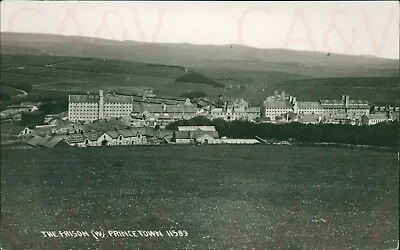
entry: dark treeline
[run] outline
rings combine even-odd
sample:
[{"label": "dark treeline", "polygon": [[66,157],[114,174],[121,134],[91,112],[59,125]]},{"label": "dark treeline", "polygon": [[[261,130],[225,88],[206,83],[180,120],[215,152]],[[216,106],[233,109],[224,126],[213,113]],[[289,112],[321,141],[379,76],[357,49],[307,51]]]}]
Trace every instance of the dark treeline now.
[{"label": "dark treeline", "polygon": [[175,122],[168,125],[166,129],[171,129],[176,130],[178,126],[209,125],[214,125],[221,137],[225,136],[229,138],[254,138],[257,136],[265,139],[284,140],[293,139],[298,142],[309,143],[318,143],[322,142],[358,145],[364,145],[388,147],[397,147],[399,132],[399,121],[388,123],[382,123],[371,126],[354,126],[350,125],[320,124],[316,125],[295,123],[281,124],[255,123],[244,121],[238,121],[228,122],[219,119],[211,121],[202,117],[197,117],[190,120],[184,120]]}]

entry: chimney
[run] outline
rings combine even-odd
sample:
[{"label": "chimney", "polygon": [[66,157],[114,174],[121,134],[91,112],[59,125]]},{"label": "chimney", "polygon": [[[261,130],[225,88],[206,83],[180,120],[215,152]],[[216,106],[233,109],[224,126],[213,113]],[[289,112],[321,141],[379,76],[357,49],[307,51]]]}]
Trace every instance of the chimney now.
[{"label": "chimney", "polygon": [[349,103],[349,97],[347,94],[345,97],[345,107],[348,107]]},{"label": "chimney", "polygon": [[342,94],[341,97],[341,101],[345,101],[345,95]]},{"label": "chimney", "polygon": [[101,90],[99,90],[99,119],[103,119],[104,117],[104,102],[103,91]]}]

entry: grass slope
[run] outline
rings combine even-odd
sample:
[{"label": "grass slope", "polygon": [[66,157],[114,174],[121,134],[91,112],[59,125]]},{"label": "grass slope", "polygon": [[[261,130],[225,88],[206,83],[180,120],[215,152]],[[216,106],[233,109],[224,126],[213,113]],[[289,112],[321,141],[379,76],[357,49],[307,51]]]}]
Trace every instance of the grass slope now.
[{"label": "grass slope", "polygon": [[[207,89],[213,89],[217,86],[225,86],[216,81],[195,72],[189,71],[182,67],[170,65],[150,64],[108,59],[73,57],[65,57],[34,55],[3,55],[0,56],[2,61],[1,74],[1,85],[16,88],[20,88],[28,92],[39,92],[44,90],[78,92],[91,92],[100,89],[107,91],[112,91],[130,93],[135,93],[146,88],[151,88],[155,90],[162,89],[165,95],[177,96],[186,92],[179,92],[181,88],[173,89],[169,87],[171,83],[176,82],[183,86],[187,85],[200,86],[196,91]],[[179,82],[183,80],[187,82]]]},{"label": "grass slope", "polygon": [[[180,46],[167,44],[156,46],[155,50],[161,52],[154,58],[160,58],[161,62],[153,63],[147,63],[110,59],[107,55],[99,53],[100,58],[83,57],[86,53],[80,53],[78,57],[49,55],[1,54],[1,85],[35,93],[37,99],[42,91],[60,92],[64,95],[68,92],[93,92],[102,89],[106,91],[112,91],[130,93],[136,93],[146,88],[152,88],[157,95],[178,96],[197,91],[206,93],[209,97],[214,98],[221,94],[233,98],[239,97],[247,99],[252,105],[257,105],[269,95],[273,94],[275,90],[284,90],[302,100],[311,100],[339,98],[340,94],[348,94],[355,99],[366,99],[372,102],[394,103],[399,101],[398,87],[399,77],[393,70],[392,60],[376,58],[356,57],[337,55],[356,63],[350,68],[346,63],[339,65],[336,57],[332,61],[332,68],[326,69],[324,60],[332,60],[318,53],[277,50],[267,51],[250,50],[250,48],[234,48],[243,51],[231,54],[224,47],[216,46],[199,46],[185,45],[184,49],[193,48],[195,52],[202,51],[205,58],[209,58],[208,52],[219,49],[227,54],[225,60],[219,59],[222,55],[216,52],[215,59],[204,59],[196,57],[187,63],[196,67],[189,67],[185,64],[174,63],[178,56],[172,56],[169,64],[162,64],[162,55],[169,46],[175,47]],[[310,59],[313,63],[319,62],[319,65],[306,64],[298,61],[302,58]],[[337,77],[349,73],[361,76]],[[267,61],[276,58],[282,54],[282,58],[274,62]],[[32,42],[35,46],[47,40],[39,41]],[[75,46],[64,45],[74,51]],[[186,56],[182,55],[182,63],[186,62]],[[366,78],[365,70],[372,76]],[[243,60],[239,61],[239,55],[243,56]],[[73,42],[80,41],[69,38]],[[112,41],[106,46],[116,43]],[[141,58],[139,51],[139,56],[130,58]],[[332,77],[319,77],[328,75]],[[139,42],[136,46],[141,46]]]},{"label": "grass slope", "polygon": [[[68,249],[72,248],[127,249],[346,249],[393,249],[397,245],[399,225],[398,220],[398,173],[397,160],[394,153],[310,147],[236,146],[184,147],[116,147],[80,149],[74,148],[47,150],[35,149],[23,151],[23,158],[20,150],[1,150],[2,192],[2,218],[0,240],[5,249]],[[163,230],[164,237],[151,238],[137,237],[113,238],[109,237],[96,241],[93,237],[61,238],[51,239],[42,237],[41,230],[89,230],[99,228],[110,230]],[[185,229],[190,234],[186,237],[168,237],[164,232],[171,229]],[[324,219],[327,223],[314,223],[313,219]]]},{"label": "grass slope", "polygon": [[242,70],[267,70],[300,74],[306,77],[335,77],[366,76],[377,76],[398,74],[398,60],[392,60],[373,57],[332,54],[328,57],[326,53],[303,51],[296,51],[281,49],[260,49],[237,45],[208,45],[144,43],[132,41],[115,41],[82,37],[74,37],[55,35],[12,33],[2,33],[2,53],[14,53],[19,49],[24,50],[28,48],[54,55],[60,55],[65,56],[110,58],[158,64],[176,65],[191,68]]}]

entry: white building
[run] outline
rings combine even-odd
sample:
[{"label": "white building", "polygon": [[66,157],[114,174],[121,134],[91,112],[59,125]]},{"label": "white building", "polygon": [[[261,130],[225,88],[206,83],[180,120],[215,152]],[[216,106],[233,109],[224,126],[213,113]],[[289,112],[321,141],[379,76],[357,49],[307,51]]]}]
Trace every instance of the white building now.
[{"label": "white building", "polygon": [[144,134],[137,130],[133,129],[124,129],[120,130],[112,130],[102,133],[96,132],[92,132],[81,134],[77,134],[66,137],[66,141],[72,146],[82,147],[105,146],[118,146],[139,145],[143,145],[147,143],[147,138]]},{"label": "white building", "polygon": [[369,115],[370,111],[370,107],[367,101],[361,100],[350,100],[350,97],[347,95],[342,95],[340,100],[320,100],[320,102],[325,114],[347,114],[350,118],[357,119],[361,118],[364,115]]},{"label": "white building", "polygon": [[188,120],[197,116],[198,111],[195,105],[191,103],[188,98],[184,103],[174,104],[167,104],[163,103],[159,104],[155,103],[135,103],[133,106],[133,110],[132,115],[138,117],[142,117],[151,124],[158,125],[163,128],[168,124],[175,121],[182,120]]},{"label": "white building", "polygon": [[70,121],[78,121],[91,122],[100,119],[114,117],[129,116],[133,110],[133,100],[132,96],[118,95],[114,94],[110,94],[104,95],[102,90],[100,90],[98,95],[93,95],[89,94],[83,95],[69,95],[68,117]]},{"label": "white building", "polygon": [[293,100],[289,97],[286,97],[283,91],[282,95],[278,96],[277,95],[268,97],[263,103],[261,109],[261,116],[272,120],[276,120],[277,117],[285,116],[288,112],[293,112],[294,108],[295,105],[291,102],[289,101]]},{"label": "white building", "polygon": [[387,114],[371,114],[367,115],[364,115],[362,118],[362,123],[366,125],[374,125],[378,123],[387,122],[390,120]]},{"label": "white building", "polygon": [[210,113],[211,119],[222,119],[228,121],[243,120],[252,121],[261,115],[260,107],[251,107],[247,102],[242,99],[236,99],[232,104],[228,104],[230,103],[226,101],[224,107],[216,108],[212,108],[209,113]]},{"label": "white building", "polygon": [[278,117],[283,117],[290,112],[302,115],[320,115],[324,117],[328,117],[332,115],[346,115],[347,118],[351,120],[361,119],[361,116],[369,114],[370,107],[367,101],[359,100],[350,100],[349,95],[342,95],[341,100],[322,100],[315,102],[297,101],[296,97],[286,96],[284,92],[281,94],[268,97],[263,103],[261,111],[263,117],[267,117],[274,121]]}]

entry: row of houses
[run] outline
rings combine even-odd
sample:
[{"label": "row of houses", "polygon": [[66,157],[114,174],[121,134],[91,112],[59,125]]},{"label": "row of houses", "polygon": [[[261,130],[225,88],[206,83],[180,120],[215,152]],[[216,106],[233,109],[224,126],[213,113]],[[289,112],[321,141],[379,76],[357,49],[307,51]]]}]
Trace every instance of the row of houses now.
[{"label": "row of houses", "polygon": [[84,122],[89,123],[101,119],[105,119],[113,117],[143,118],[153,126],[157,125],[164,127],[168,124],[175,121],[185,119],[190,119],[197,116],[206,116],[211,119],[223,119],[228,121],[241,119],[248,120],[253,120],[260,116],[260,107],[252,107],[242,99],[238,100],[231,104],[226,103],[222,108],[211,102],[200,100],[196,103],[192,103],[190,99],[181,100],[158,98],[154,97],[150,100],[138,100],[137,97],[116,94],[104,93],[100,89],[99,94],[73,95],[69,95],[68,119],[73,122]]},{"label": "row of houses", "polygon": [[140,129],[130,129],[112,130],[104,132],[99,132],[95,131],[86,133],[87,132],[59,135],[46,135],[42,136],[36,135],[31,138],[27,141],[27,144],[33,146],[55,147],[61,144],[62,146],[81,147],[111,146],[124,146],[139,145],[160,144],[171,139],[173,132],[171,131],[159,131],[157,132],[153,131],[149,128],[142,128]]},{"label": "row of houses", "polygon": [[[342,95],[340,100],[322,100],[315,102],[311,102],[297,101],[297,98],[286,94],[283,90],[279,96],[276,91],[274,96],[268,97],[263,103],[263,107],[261,110],[261,120],[269,122],[286,122],[293,121],[301,123],[332,123],[334,124],[371,125],[382,122],[386,122],[399,119],[399,115],[400,107],[395,107],[385,108],[385,112],[375,112],[375,108],[373,109],[373,113],[370,112],[371,108],[368,102],[364,100],[350,100],[349,95]],[[382,111],[384,109],[380,108],[378,110]]]},{"label": "row of houses", "polygon": [[286,94],[283,90],[279,96],[276,92],[274,96],[268,97],[263,103],[262,115],[271,119],[274,120],[278,117],[283,116],[291,112],[304,115],[312,114],[323,115],[330,115],[343,114],[358,118],[364,115],[368,115],[370,112],[370,107],[367,101],[363,100],[350,100],[349,95],[342,95],[340,100],[322,100],[315,102],[297,101],[297,98]]},{"label": "row of houses", "polygon": [[304,114],[298,115],[294,114],[292,115],[288,115],[285,122],[296,122],[304,124],[322,124],[320,123],[338,124],[363,125],[373,125],[394,120],[392,116],[385,114],[374,114],[364,115],[360,118],[356,118],[343,114],[339,114],[333,115],[323,116],[319,114]]},{"label": "row of houses", "polygon": [[151,145],[168,144],[216,144],[219,137],[217,132],[213,126],[180,126],[177,131],[165,130],[155,130],[149,127],[141,128],[136,128],[118,129],[101,132],[96,131],[75,133],[71,134],[55,135],[35,135],[28,140],[27,144],[31,146],[38,146],[50,148],[70,146],[71,147],[88,147],[111,146]]},{"label": "row of houses", "polygon": [[168,130],[157,130],[149,127],[139,128],[116,129],[103,132],[96,131],[86,132],[82,130],[78,133],[64,134],[42,134],[40,135],[36,133],[30,136],[27,141],[27,145],[34,147],[54,148],[65,147],[77,147],[81,148],[88,147],[126,146],[143,145],[159,145],[163,144],[182,145],[192,144],[194,145],[217,144],[257,144],[262,142],[256,139],[232,139],[224,137],[220,138],[218,133],[214,126],[179,126],[176,131]]},{"label": "row of houses", "polygon": [[[136,126],[159,126],[163,128],[170,123],[175,121],[189,119],[199,116],[204,116],[211,120],[216,119],[222,119],[226,121],[240,120],[270,122],[286,122],[290,120],[288,116],[296,115],[298,122],[306,123],[313,122],[314,117],[318,115],[321,116],[320,120],[325,123],[342,123],[361,124],[363,120],[370,120],[365,124],[373,124],[377,121],[386,121],[382,117],[378,118],[370,113],[370,104],[365,100],[351,100],[348,95],[342,95],[339,100],[321,100],[314,102],[302,101],[298,101],[296,97],[288,95],[283,91],[280,95],[275,91],[275,95],[267,97],[261,106],[252,106],[242,99],[238,99],[231,101],[220,98],[217,102],[213,102],[206,98],[202,98],[192,101],[188,99],[172,99],[157,97],[153,96],[151,100],[131,96],[112,94],[105,94],[100,90],[98,95],[89,94],[85,95],[70,95],[69,100],[68,119],[73,122],[80,122],[89,123],[101,119],[107,119],[113,117],[123,117],[132,121],[129,123],[140,123]],[[399,107],[392,107],[386,120],[389,121],[391,116],[396,118],[399,111]]]}]

